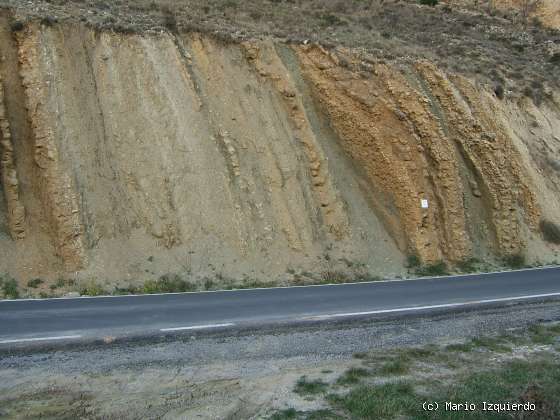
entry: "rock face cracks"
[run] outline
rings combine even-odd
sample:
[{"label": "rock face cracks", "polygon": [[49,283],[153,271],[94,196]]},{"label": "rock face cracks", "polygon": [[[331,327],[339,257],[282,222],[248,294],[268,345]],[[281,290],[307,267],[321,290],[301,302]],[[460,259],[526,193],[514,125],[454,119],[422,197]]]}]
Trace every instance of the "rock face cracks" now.
[{"label": "rock face cracks", "polygon": [[[327,50],[317,45],[289,45],[263,41],[228,44],[202,34],[142,36],[99,32],[76,25],[43,26],[32,23],[12,34],[0,33],[0,45],[5,51],[0,69],[0,161],[4,208],[10,239],[0,238],[0,250],[17,247],[18,263],[9,266],[16,275],[36,260],[34,275],[79,272],[99,276],[135,276],[185,270],[193,274],[254,278],[266,273],[274,279],[294,270],[325,271],[342,261],[349,267],[358,264],[381,274],[401,272],[407,255],[417,255],[424,263],[457,263],[473,257],[492,258],[525,253],[535,244],[544,193],[531,174],[539,172],[538,165],[508,127],[506,106],[489,91],[458,75],[446,73],[429,62],[390,64],[343,49]],[[46,239],[45,255],[29,251],[33,242]],[[559,121],[558,107],[550,106],[546,118]],[[16,118],[16,106],[24,110],[25,118]],[[507,104],[520,112],[526,112],[520,104]],[[7,87],[11,100],[4,100]]]}]

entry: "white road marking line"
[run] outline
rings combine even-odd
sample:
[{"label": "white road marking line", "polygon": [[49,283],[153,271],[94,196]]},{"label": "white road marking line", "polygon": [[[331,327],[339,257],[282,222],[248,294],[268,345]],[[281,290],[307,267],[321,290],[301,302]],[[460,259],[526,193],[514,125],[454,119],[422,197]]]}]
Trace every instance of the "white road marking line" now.
[{"label": "white road marking line", "polygon": [[233,323],[224,323],[222,324],[198,325],[196,326],[180,327],[168,328],[160,329],[161,332],[179,331],[188,330],[192,330],[209,329],[213,328],[228,327],[236,325]]},{"label": "white road marking line", "polygon": [[319,320],[342,317],[347,317],[379,314],[399,312],[407,312],[425,310],[429,309],[448,308],[465,306],[478,304],[491,303],[529,299],[556,296],[560,296],[560,293],[550,293],[548,294],[528,295],[522,296],[502,298],[456,303],[443,304],[413,307],[409,307],[390,309],[370,311],[337,314],[321,315],[308,317],[302,319],[309,320]]},{"label": "white road marking line", "polygon": [[67,336],[45,337],[32,338],[20,339],[16,339],[4,340],[0,341],[0,344],[10,344],[24,342],[50,341],[59,340],[64,340],[81,338],[83,336],[79,335],[71,335]]}]

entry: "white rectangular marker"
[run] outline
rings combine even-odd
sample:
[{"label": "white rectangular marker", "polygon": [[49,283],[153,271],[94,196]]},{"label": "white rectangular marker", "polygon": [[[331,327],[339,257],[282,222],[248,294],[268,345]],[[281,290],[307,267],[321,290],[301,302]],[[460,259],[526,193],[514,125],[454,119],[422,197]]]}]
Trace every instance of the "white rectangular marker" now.
[{"label": "white rectangular marker", "polygon": [[429,207],[429,203],[427,199],[421,199],[421,208],[426,209],[430,208]]},{"label": "white rectangular marker", "polygon": [[160,331],[165,332],[175,331],[192,330],[209,329],[213,328],[230,327],[236,325],[232,323],[225,323],[223,324],[217,324],[203,325],[191,326],[183,327],[179,327],[160,329]]},{"label": "white rectangular marker", "polygon": [[81,335],[71,335],[67,336],[45,337],[30,338],[22,339],[16,339],[4,340],[0,341],[0,344],[10,344],[23,342],[27,342],[50,341],[63,340],[76,339],[81,338]]}]

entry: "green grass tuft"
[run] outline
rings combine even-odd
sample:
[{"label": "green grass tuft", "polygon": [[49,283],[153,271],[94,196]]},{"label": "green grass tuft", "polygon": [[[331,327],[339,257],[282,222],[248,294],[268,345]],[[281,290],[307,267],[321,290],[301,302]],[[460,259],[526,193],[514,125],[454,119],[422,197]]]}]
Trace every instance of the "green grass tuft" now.
[{"label": "green grass tuft", "polygon": [[447,266],[443,261],[429,265],[423,266],[418,267],[415,272],[418,276],[439,276],[448,275],[449,273]]},{"label": "green grass tuft", "polygon": [[301,395],[314,395],[319,394],[327,390],[328,384],[319,379],[315,380],[308,380],[306,376],[302,376],[298,381],[293,391]]},{"label": "green grass tuft", "polygon": [[368,357],[368,353],[366,352],[358,352],[353,354],[353,358],[360,359],[366,359]]},{"label": "green grass tuft", "polygon": [[32,279],[27,282],[27,287],[34,288],[36,288],[45,282],[41,279],[37,278],[33,279]]},{"label": "green grass tuft", "polygon": [[361,379],[370,375],[370,371],[366,369],[362,368],[354,368],[356,367],[348,369],[341,377],[339,377],[336,383],[339,385],[346,385],[357,384]]},{"label": "green grass tuft", "polygon": [[94,282],[90,282],[80,290],[80,294],[84,296],[101,296],[109,294],[98,284]]},{"label": "green grass tuft", "polygon": [[401,375],[405,374],[409,371],[410,367],[410,363],[407,357],[400,357],[396,359],[388,362],[387,362],[380,368],[379,372],[384,375]]},{"label": "green grass tuft", "polygon": [[522,268],[526,266],[526,259],[525,255],[521,254],[513,254],[515,255],[504,256],[503,261],[504,265],[512,269],[518,269]]},{"label": "green grass tuft", "polygon": [[0,288],[5,298],[10,299],[19,299],[20,295],[17,281],[9,276],[5,275],[4,277],[0,277]]},{"label": "green grass tuft", "polygon": [[541,325],[535,325],[531,327],[530,326],[529,331],[530,337],[532,342],[536,344],[547,345],[554,344],[556,338],[554,333],[555,332],[545,326]]},{"label": "green grass tuft", "polygon": [[470,352],[474,349],[474,345],[470,342],[468,343],[458,343],[450,344],[445,347],[445,350],[453,352]]},{"label": "green grass tuft", "polygon": [[289,409],[282,410],[275,413],[270,417],[270,420],[286,420],[297,419],[298,417],[298,412],[293,408],[287,408]]},{"label": "green grass tuft", "polygon": [[348,412],[351,418],[368,419],[392,419],[411,411],[421,409],[421,403],[415,394],[411,384],[400,382],[398,383],[391,383],[379,386],[361,386],[354,389],[345,396],[331,396],[331,400],[335,406],[339,407]]},{"label": "green grass tuft", "polygon": [[472,258],[465,260],[458,263],[457,266],[460,272],[465,273],[472,273],[478,271],[478,264],[481,262],[477,259],[475,258]]},{"label": "green grass tuft", "polygon": [[144,283],[143,287],[141,291],[146,294],[167,293],[187,292],[196,290],[195,285],[189,283],[183,279],[178,275],[167,274],[162,276],[156,280],[150,280]]}]

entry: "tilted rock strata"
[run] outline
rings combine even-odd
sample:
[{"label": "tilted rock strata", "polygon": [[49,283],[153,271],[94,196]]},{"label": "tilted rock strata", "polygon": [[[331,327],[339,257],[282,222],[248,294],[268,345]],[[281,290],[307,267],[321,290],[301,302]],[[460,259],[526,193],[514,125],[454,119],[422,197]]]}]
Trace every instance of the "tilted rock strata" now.
[{"label": "tilted rock strata", "polygon": [[48,85],[49,62],[44,60],[42,55],[49,42],[41,37],[46,35],[32,26],[17,34],[22,82],[25,90],[28,116],[33,132],[35,149],[34,160],[39,170],[43,187],[41,192],[44,209],[49,221],[49,227],[53,233],[57,251],[62,259],[67,270],[77,270],[83,267],[85,259],[82,237],[83,231],[81,223],[78,202],[71,180],[67,174],[62,171],[59,165],[59,156],[54,128],[57,110],[50,108],[53,104],[48,102],[48,90],[55,88]]},{"label": "tilted rock strata", "polygon": [[[81,25],[29,25],[14,34],[3,32],[0,41],[8,45],[12,63],[0,62],[8,100],[0,100],[1,176],[5,199],[0,202],[1,220],[17,243],[0,236],[0,251],[13,247],[24,256],[13,263],[28,275],[41,276],[72,272],[82,276],[142,279],[177,271],[198,278],[266,278],[284,280],[287,274],[316,273],[327,282],[341,269],[400,274],[405,271],[403,260],[415,254],[425,263],[456,263],[473,257],[495,259],[532,250],[553,250],[553,246],[539,242],[542,199],[548,199],[533,179],[547,159],[536,153],[528,131],[506,127],[509,109],[488,90],[462,77],[446,73],[429,62],[383,64],[377,59],[342,48],[329,50],[317,45],[281,45],[269,40],[229,44],[201,33],[145,35],[99,32]],[[31,260],[45,242],[54,249],[37,264]],[[558,116],[551,103],[545,114],[553,132]],[[542,211],[553,222],[558,202]],[[30,246],[40,234],[39,247]],[[516,103],[515,112],[526,112]]]},{"label": "tilted rock strata", "polygon": [[[436,118],[428,109],[428,99],[412,88],[396,69],[383,65],[377,65],[366,74],[350,70],[340,57],[317,46],[297,48],[304,72],[311,82],[346,150],[365,171],[369,177],[371,186],[379,189],[384,200],[374,204],[384,216],[393,233],[407,252],[417,254],[425,261],[432,262],[443,259],[457,261],[468,257],[470,253],[469,239],[465,232],[465,222],[462,198],[463,192],[452,146],[443,134]],[[422,199],[428,201],[428,208],[421,208]]]},{"label": "tilted rock strata", "polygon": [[524,220],[530,228],[535,229],[538,225],[540,215],[535,196],[531,191],[530,182],[520,163],[520,159],[510,139],[492,116],[494,114],[491,101],[480,101],[485,94],[477,91],[469,81],[455,76],[453,83],[431,63],[423,62],[417,64],[416,68],[428,83],[434,95],[438,99],[449,123],[451,134],[476,172],[476,178],[479,182],[485,198],[489,201],[493,224],[500,252],[507,255],[521,253],[524,247],[521,227]]},{"label": "tilted rock strata", "polygon": [[275,88],[283,97],[286,107],[286,111],[290,118],[296,138],[303,144],[307,159],[312,180],[312,187],[317,200],[320,204],[322,216],[330,232],[339,240],[348,234],[348,221],[343,206],[330,180],[327,159],[313,131],[305,113],[301,95],[296,89],[293,82],[290,78],[287,70],[276,53],[274,47],[271,43],[264,43],[259,46],[255,43],[245,43],[246,54],[260,76],[271,81]]},{"label": "tilted rock strata", "polygon": [[4,95],[2,81],[0,78],[0,166],[1,180],[7,204],[8,222],[8,228],[13,239],[23,239],[25,236],[25,209],[20,199],[19,183],[14,158],[14,153],[11,135],[10,124],[7,118],[4,103]]}]

